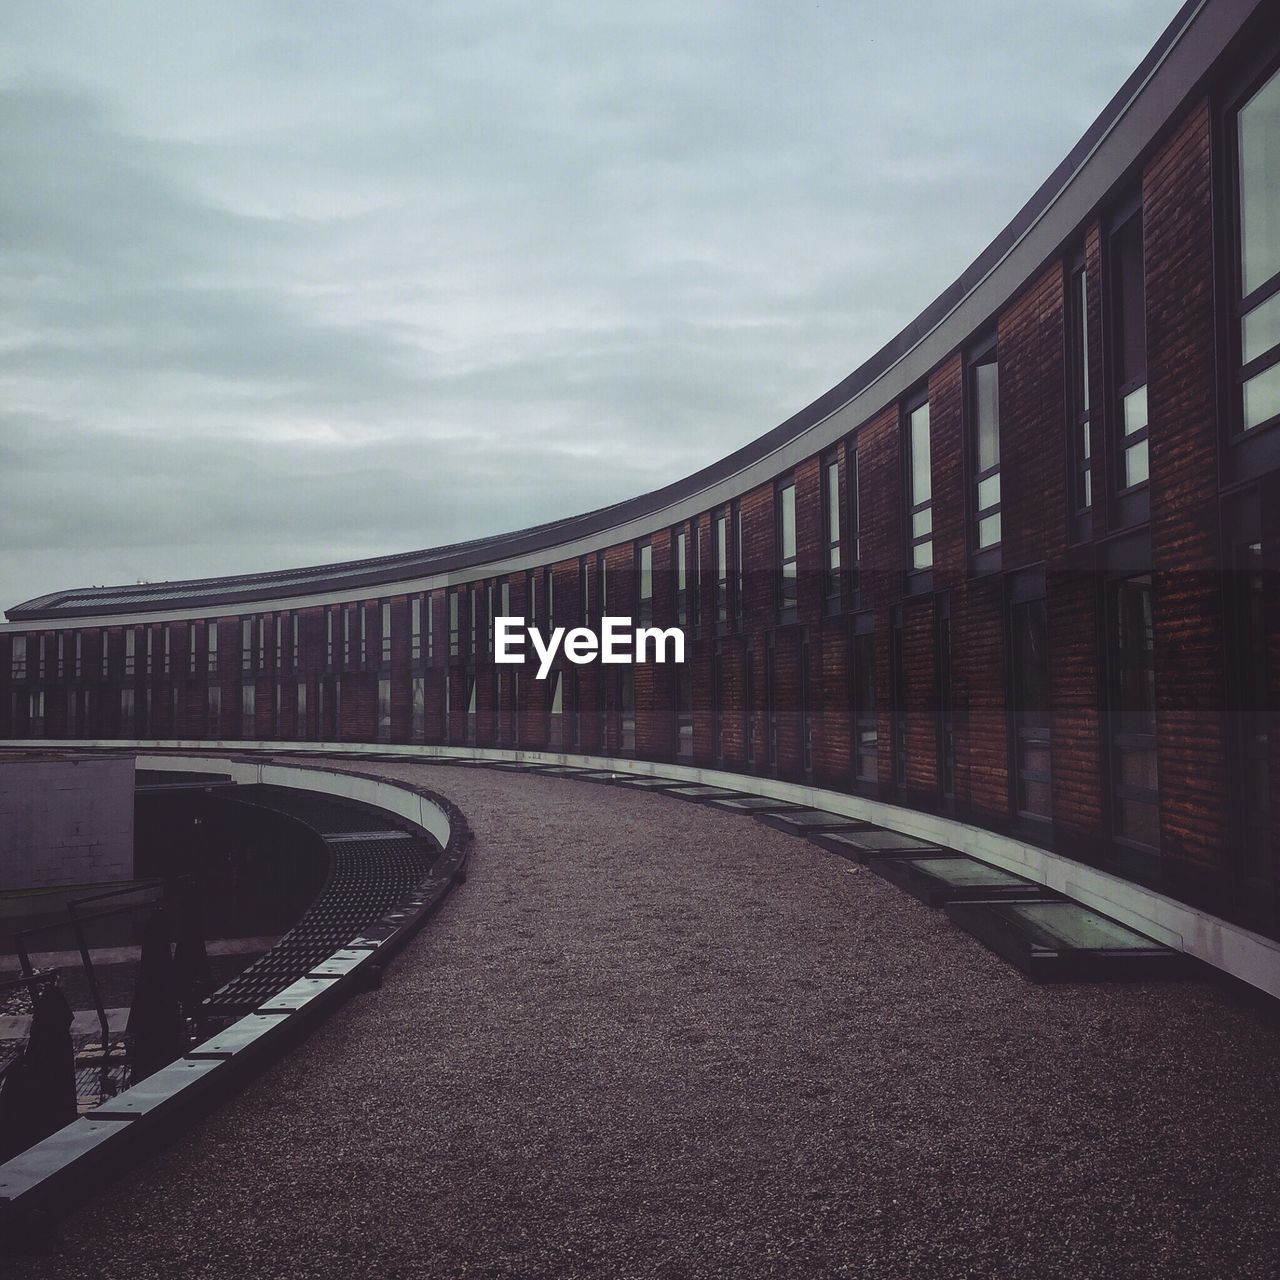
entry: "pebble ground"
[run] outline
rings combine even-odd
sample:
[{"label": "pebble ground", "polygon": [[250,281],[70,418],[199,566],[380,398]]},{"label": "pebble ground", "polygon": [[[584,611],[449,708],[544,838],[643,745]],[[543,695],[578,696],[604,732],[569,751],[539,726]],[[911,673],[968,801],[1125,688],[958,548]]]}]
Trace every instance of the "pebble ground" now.
[{"label": "pebble ground", "polygon": [[1280,1025],[1273,1011],[1211,982],[1037,988],[933,912],[877,878],[761,823],[672,799],[571,781],[428,765],[348,766],[418,781],[456,800],[477,832],[468,880],[392,967],[381,990],[354,998],[294,1052],[221,1109],[70,1217],[51,1253],[9,1260],[17,1277],[381,1277],[857,1277],[1069,1280],[1280,1276]]}]

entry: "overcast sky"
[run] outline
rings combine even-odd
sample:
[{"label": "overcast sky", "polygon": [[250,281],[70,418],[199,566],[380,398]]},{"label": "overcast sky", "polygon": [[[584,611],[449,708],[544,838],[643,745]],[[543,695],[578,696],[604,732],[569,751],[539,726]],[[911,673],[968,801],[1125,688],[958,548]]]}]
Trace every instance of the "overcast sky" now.
[{"label": "overcast sky", "polygon": [[594,508],[677,478],[761,434],[835,383],[918,313],[980,251],[1069,149],[1178,9],[1176,0],[842,3],[347,3],[7,3],[0,36],[0,608],[57,588],[252,571],[426,547]]}]

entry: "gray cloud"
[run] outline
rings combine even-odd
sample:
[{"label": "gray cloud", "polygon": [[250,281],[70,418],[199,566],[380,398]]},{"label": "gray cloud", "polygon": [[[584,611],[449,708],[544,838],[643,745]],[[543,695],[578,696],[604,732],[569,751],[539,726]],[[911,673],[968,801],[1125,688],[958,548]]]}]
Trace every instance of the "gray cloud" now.
[{"label": "gray cloud", "polygon": [[1176,10],[1173,0],[1057,6],[904,4],[878,13],[874,7],[470,5],[151,6],[120,0],[111,6],[16,4],[0,52],[0,288],[6,320],[0,344],[0,605],[72,584],[232,572],[423,547],[588,509],[676,478],[766,430],[842,377],[923,307],[974,256],[1070,146]]}]

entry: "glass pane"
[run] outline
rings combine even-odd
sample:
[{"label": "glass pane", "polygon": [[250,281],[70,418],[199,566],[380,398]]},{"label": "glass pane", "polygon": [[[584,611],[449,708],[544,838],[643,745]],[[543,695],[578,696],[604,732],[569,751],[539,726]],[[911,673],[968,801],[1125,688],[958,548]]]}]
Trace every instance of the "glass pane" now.
[{"label": "glass pane", "polygon": [[1084,474],[1084,505],[1087,507],[1091,506],[1092,493],[1091,478],[1091,472],[1087,471]]},{"label": "glass pane", "polygon": [[1122,785],[1140,787],[1154,791],[1157,787],[1157,759],[1155,750],[1147,748],[1121,748],[1119,758],[1119,780]]},{"label": "glass pane", "polygon": [[[1079,383],[1078,390],[1081,411],[1088,413],[1090,408],[1089,393],[1088,313],[1087,292],[1087,274],[1083,269],[1078,273],[1079,289],[1078,312],[1077,317],[1080,366],[1078,376]],[[1087,432],[1084,457],[1088,458]]]},{"label": "glass pane", "polygon": [[1151,941],[1120,924],[1109,920],[1074,902],[1035,902],[1009,905],[1008,912],[1032,923],[1059,942],[1071,947],[1090,949],[1150,949]]},{"label": "glass pane", "polygon": [[1244,383],[1244,428],[1248,430],[1259,425],[1280,413],[1280,362],[1265,370]]},{"label": "glass pane", "polygon": [[796,520],[795,489],[794,485],[788,485],[780,491],[780,513],[781,555],[784,560],[793,559],[796,555]]},{"label": "glass pane", "polygon": [[1159,828],[1158,811],[1156,805],[1145,802],[1127,799],[1121,799],[1120,804],[1120,834],[1124,837],[1154,848],[1159,847]]},{"label": "glass pane", "polygon": [[839,474],[838,463],[830,462],[826,469],[827,499],[827,534],[828,542],[838,540],[840,524],[839,515]]},{"label": "glass pane", "polygon": [[639,591],[641,600],[648,600],[652,598],[652,567],[653,559],[651,546],[643,546],[640,551],[640,576]]},{"label": "glass pane", "polygon": [[932,566],[933,560],[932,544],[931,540],[917,545],[913,548],[913,567],[917,569],[928,568]]},{"label": "glass pane", "polygon": [[1154,641],[1150,583],[1146,578],[1136,578],[1119,584],[1117,588],[1116,613],[1120,716],[1120,732],[1155,734],[1154,687]]},{"label": "glass pane", "polygon": [[1125,451],[1125,483],[1126,487],[1144,483],[1149,479],[1149,466],[1148,441],[1144,440]]},{"label": "glass pane", "polygon": [[910,432],[912,505],[916,506],[931,499],[930,441],[929,407],[927,402],[913,411],[910,417]]},{"label": "glass pane", "polygon": [[979,512],[987,510],[1000,502],[1000,476],[998,472],[996,474],[989,476],[978,484],[977,491],[977,508]]},{"label": "glass pane", "polygon": [[1272,277],[1280,268],[1280,185],[1276,182],[1280,169],[1280,73],[1276,73],[1239,112],[1238,122],[1242,256],[1242,294],[1247,295]]},{"label": "glass pane", "polygon": [[681,591],[687,590],[687,542],[686,535],[682,532],[677,536],[676,555],[677,589]]},{"label": "glass pane", "polygon": [[1143,384],[1125,396],[1123,406],[1125,435],[1130,435],[1148,426],[1147,386]]},{"label": "glass pane", "polygon": [[978,542],[979,548],[985,548],[997,544],[1001,538],[1001,515],[998,513],[981,519],[978,525]]},{"label": "glass pane", "polygon": [[976,366],[975,373],[974,397],[977,428],[977,470],[982,472],[997,464],[999,457],[999,429],[998,366],[995,360]]},{"label": "glass pane", "polygon": [[1276,293],[1253,309],[1244,317],[1242,325],[1242,363],[1249,363],[1280,343],[1280,293]]},{"label": "glass pane", "polygon": [[932,532],[932,511],[930,507],[912,514],[912,534],[913,538],[924,536]]}]

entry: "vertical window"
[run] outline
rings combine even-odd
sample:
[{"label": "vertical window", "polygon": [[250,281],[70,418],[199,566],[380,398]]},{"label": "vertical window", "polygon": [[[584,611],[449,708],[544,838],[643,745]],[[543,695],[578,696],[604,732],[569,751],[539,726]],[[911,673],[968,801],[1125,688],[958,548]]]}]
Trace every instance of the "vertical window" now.
[{"label": "vertical window", "polygon": [[653,553],[651,544],[647,543],[638,548],[638,617],[641,624],[652,623],[653,615]]},{"label": "vertical window", "polygon": [[901,612],[896,610],[891,623],[890,642],[890,690],[891,740],[894,784],[899,789],[904,788],[907,780],[905,667],[904,662],[904,627]]},{"label": "vertical window", "polygon": [[824,528],[824,593],[827,613],[838,613],[842,607],[841,521],[840,516],[840,480],[838,456],[834,453],[827,456],[822,465]]},{"label": "vertical window", "polygon": [[449,593],[449,657],[456,657],[460,656],[460,590],[454,590]]},{"label": "vertical window", "polygon": [[[428,594],[425,600],[427,648],[427,660],[431,662],[434,658],[434,597]],[[507,589],[504,583],[504,591]]]},{"label": "vertical window", "polygon": [[974,546],[980,551],[998,544],[1001,539],[1001,499],[998,366],[996,351],[992,349],[979,356],[969,367],[969,394],[973,488],[973,514]]},{"label": "vertical window", "polygon": [[389,677],[383,676],[378,679],[377,692],[377,741],[382,742],[389,742],[391,738],[391,681]]},{"label": "vertical window", "polygon": [[546,693],[548,712],[548,747],[553,750],[560,750],[563,746],[563,674],[561,669],[555,667],[548,676]]},{"label": "vertical window", "polygon": [[411,741],[416,742],[421,742],[425,740],[425,677],[419,675],[412,678],[411,695]]},{"label": "vertical window", "polygon": [[933,565],[930,418],[928,400],[910,409],[908,413],[907,451],[908,459],[911,566],[913,570],[924,570]]},{"label": "vertical window", "polygon": [[548,633],[555,628],[555,596],[554,592],[555,582],[554,571],[549,568],[544,571],[547,627]]},{"label": "vertical window", "polygon": [[241,624],[242,655],[241,662],[242,673],[252,672],[252,619],[242,619]]},{"label": "vertical window", "polygon": [[1236,116],[1237,151],[1239,271],[1236,288],[1240,349],[1239,387],[1239,421],[1242,431],[1250,431],[1280,419],[1280,71],[1275,72],[1243,105]]},{"label": "vertical window", "polygon": [[381,660],[382,664],[389,664],[392,656],[392,618],[390,601],[381,602],[380,615],[381,636],[380,634]]},{"label": "vertical window", "polygon": [[1159,809],[1156,743],[1154,635],[1150,576],[1144,575],[1112,583],[1108,623],[1112,693],[1112,749],[1116,803],[1115,830],[1117,837],[1151,848],[1159,847]]},{"label": "vertical window", "polygon": [[607,614],[608,604],[608,597],[607,558],[603,552],[598,555],[599,610],[602,618]]},{"label": "vertical window", "polygon": [[871,616],[865,614],[857,620],[855,633],[852,637],[852,674],[851,689],[853,697],[852,715],[854,731],[854,777],[857,782],[873,784],[878,780],[878,746],[876,702],[875,648]]},{"label": "vertical window", "polygon": [[370,659],[369,630],[368,623],[371,605],[363,604],[355,606],[359,620],[359,641],[356,665],[367,666]]},{"label": "vertical window", "polygon": [[1126,490],[1146,482],[1149,475],[1147,389],[1147,368],[1142,214],[1138,211],[1114,231],[1111,238],[1112,270],[1112,329],[1118,415],[1121,488]]},{"label": "vertical window", "polygon": [[747,766],[754,766],[756,757],[755,742],[755,692],[756,686],[754,662],[754,645],[749,636],[745,643],[744,664],[745,671],[744,692],[744,750]]},{"label": "vertical window", "polygon": [[806,775],[812,771],[812,716],[811,647],[809,642],[808,629],[803,629],[800,650],[800,721],[802,755],[802,767]]},{"label": "vertical window", "polygon": [[59,631],[56,638],[56,677],[61,680],[65,674],[65,650],[67,639],[67,633]]},{"label": "vertical window", "polygon": [[326,610],[326,667],[331,668],[335,665],[335,620],[336,606]]},{"label": "vertical window", "polygon": [[1051,804],[1048,627],[1046,601],[1042,598],[1012,605],[1011,613],[1012,643],[1013,708],[1015,731],[1015,809],[1020,816],[1049,820],[1052,816]]},{"label": "vertical window", "polygon": [[16,680],[25,680],[27,672],[27,635],[15,634],[12,638],[11,663],[11,679]]},{"label": "vertical window", "polygon": [[104,629],[99,632],[100,644],[101,674],[102,679],[106,680],[109,676],[110,648],[110,633]]},{"label": "vertical window", "polygon": [[691,762],[693,757],[693,694],[691,673],[684,664],[678,666],[675,673],[676,735],[676,760],[682,762]]},{"label": "vertical window", "polygon": [[477,714],[477,685],[475,673],[468,673],[466,677],[465,691],[466,695],[466,737],[467,745],[475,746],[476,740]]},{"label": "vertical window", "polygon": [[293,671],[299,670],[301,663],[300,636],[300,621],[298,615],[294,614],[291,619],[290,665]]},{"label": "vertical window", "polygon": [[121,699],[120,736],[128,738],[135,736],[135,692],[133,688],[125,687],[120,690]]},{"label": "vertical window", "polygon": [[714,538],[716,607],[716,620],[719,625],[728,621],[728,526],[726,516],[722,513],[715,516],[714,529]]},{"label": "vertical window", "polygon": [[274,670],[278,673],[283,670],[285,657],[284,648],[287,622],[285,616],[277,613],[274,617]]},{"label": "vertical window", "polygon": [[511,616],[510,595],[510,585],[509,581],[505,581],[501,584],[500,593],[502,616]]},{"label": "vertical window", "polygon": [[723,652],[721,642],[716,642],[712,658],[712,691],[714,738],[714,756],[718,765],[724,762],[724,669]]},{"label": "vertical window", "polygon": [[342,642],[341,663],[344,670],[354,664],[354,639],[352,622],[355,606],[350,605],[342,609]]},{"label": "vertical window", "polygon": [[538,616],[538,605],[537,576],[535,572],[531,570],[526,573],[526,596],[528,607],[528,618],[529,624],[535,623]]},{"label": "vertical window", "polygon": [[282,736],[282,706],[283,698],[282,683],[278,680],[274,683],[272,717],[272,729],[273,737],[278,741]]},{"label": "vertical window", "polygon": [[775,644],[774,632],[767,635],[764,672],[765,684],[765,708],[767,764],[771,770],[776,770],[778,763],[778,730]]},{"label": "vertical window", "polygon": [[266,620],[265,616],[259,616],[256,621],[257,625],[257,665],[256,669],[260,672],[265,670],[266,666]]},{"label": "vertical window", "polygon": [[1272,661],[1268,646],[1268,592],[1274,600],[1274,577],[1264,566],[1262,544],[1250,541],[1235,548],[1233,608],[1235,675],[1234,714],[1238,765],[1236,789],[1241,845],[1238,862],[1246,885],[1263,900],[1270,896],[1278,872],[1272,853],[1274,843],[1270,698]]},{"label": "vertical window", "polygon": [[673,536],[675,562],[676,616],[677,625],[683,628],[688,625],[688,574],[687,570],[688,538],[687,531],[681,527]]},{"label": "vertical window", "polygon": [[298,680],[296,687],[296,735],[298,739],[305,740],[308,736],[307,682]]},{"label": "vertical window", "polygon": [[[74,665],[73,674],[76,679],[80,678],[82,674],[83,648],[83,636],[81,632],[77,631],[74,638]],[[194,674],[194,662],[192,673]]]},{"label": "vertical window", "polygon": [[136,650],[137,634],[135,629],[131,627],[124,631],[124,673],[126,677],[135,675],[136,670]]},{"label": "vertical window", "polygon": [[172,633],[173,629],[172,625],[165,625],[163,629],[163,674],[167,675],[171,673],[172,647]]},{"label": "vertical window", "polygon": [[796,513],[796,496],[794,482],[788,482],[777,490],[776,501],[777,523],[778,570],[777,605],[780,618],[784,620],[795,615],[798,597],[798,571]]},{"label": "vertical window", "polygon": [[736,500],[732,506],[733,526],[732,530],[735,572],[733,597],[735,622],[740,629],[743,621],[745,605],[745,550],[742,514],[740,505]]},{"label": "vertical window", "polygon": [[208,685],[207,694],[207,736],[213,739],[221,738],[221,686],[216,684]]},{"label": "vertical window", "polygon": [[694,529],[693,572],[694,594],[692,609],[692,626],[694,638],[700,637],[701,632],[702,600],[702,548],[703,542],[701,524],[695,520]]},{"label": "vertical window", "polygon": [[215,676],[218,672],[218,637],[219,631],[217,622],[208,622],[207,627],[207,673]]},{"label": "vertical window", "polygon": [[634,667],[628,664],[620,668],[619,681],[619,701],[621,725],[621,738],[620,749],[623,755],[635,754],[635,708],[634,685]]},{"label": "vertical window", "polygon": [[[45,696],[43,690],[32,690],[29,694],[29,736],[36,738],[43,738],[45,730]],[[125,729],[126,736],[132,735],[132,726],[131,721],[132,709],[130,705],[130,720]],[[132,700],[133,690],[122,690],[122,701],[126,694]]]},{"label": "vertical window", "polygon": [[483,643],[485,653],[491,652],[493,648],[495,592],[495,582],[491,580],[486,584],[485,593],[485,620],[486,626]]},{"label": "vertical window", "polygon": [[420,661],[422,654],[422,597],[416,595],[411,602],[411,636],[410,657],[413,662]]},{"label": "vertical window", "polygon": [[586,557],[581,557],[579,564],[579,603],[580,607],[579,622],[582,626],[589,626],[592,619],[591,608],[589,574],[589,564]]},{"label": "vertical window", "polygon": [[472,585],[468,592],[468,627],[466,651],[469,656],[477,652],[479,585]]},{"label": "vertical window", "polygon": [[1071,462],[1071,488],[1074,510],[1078,513],[1090,510],[1092,503],[1091,449],[1090,425],[1091,421],[1088,326],[1088,288],[1086,267],[1082,261],[1071,272],[1068,279],[1066,303],[1066,331],[1067,345],[1069,458]]},{"label": "vertical window", "polygon": [[246,739],[254,738],[255,734],[256,696],[256,687],[252,682],[241,686],[241,736]]}]

